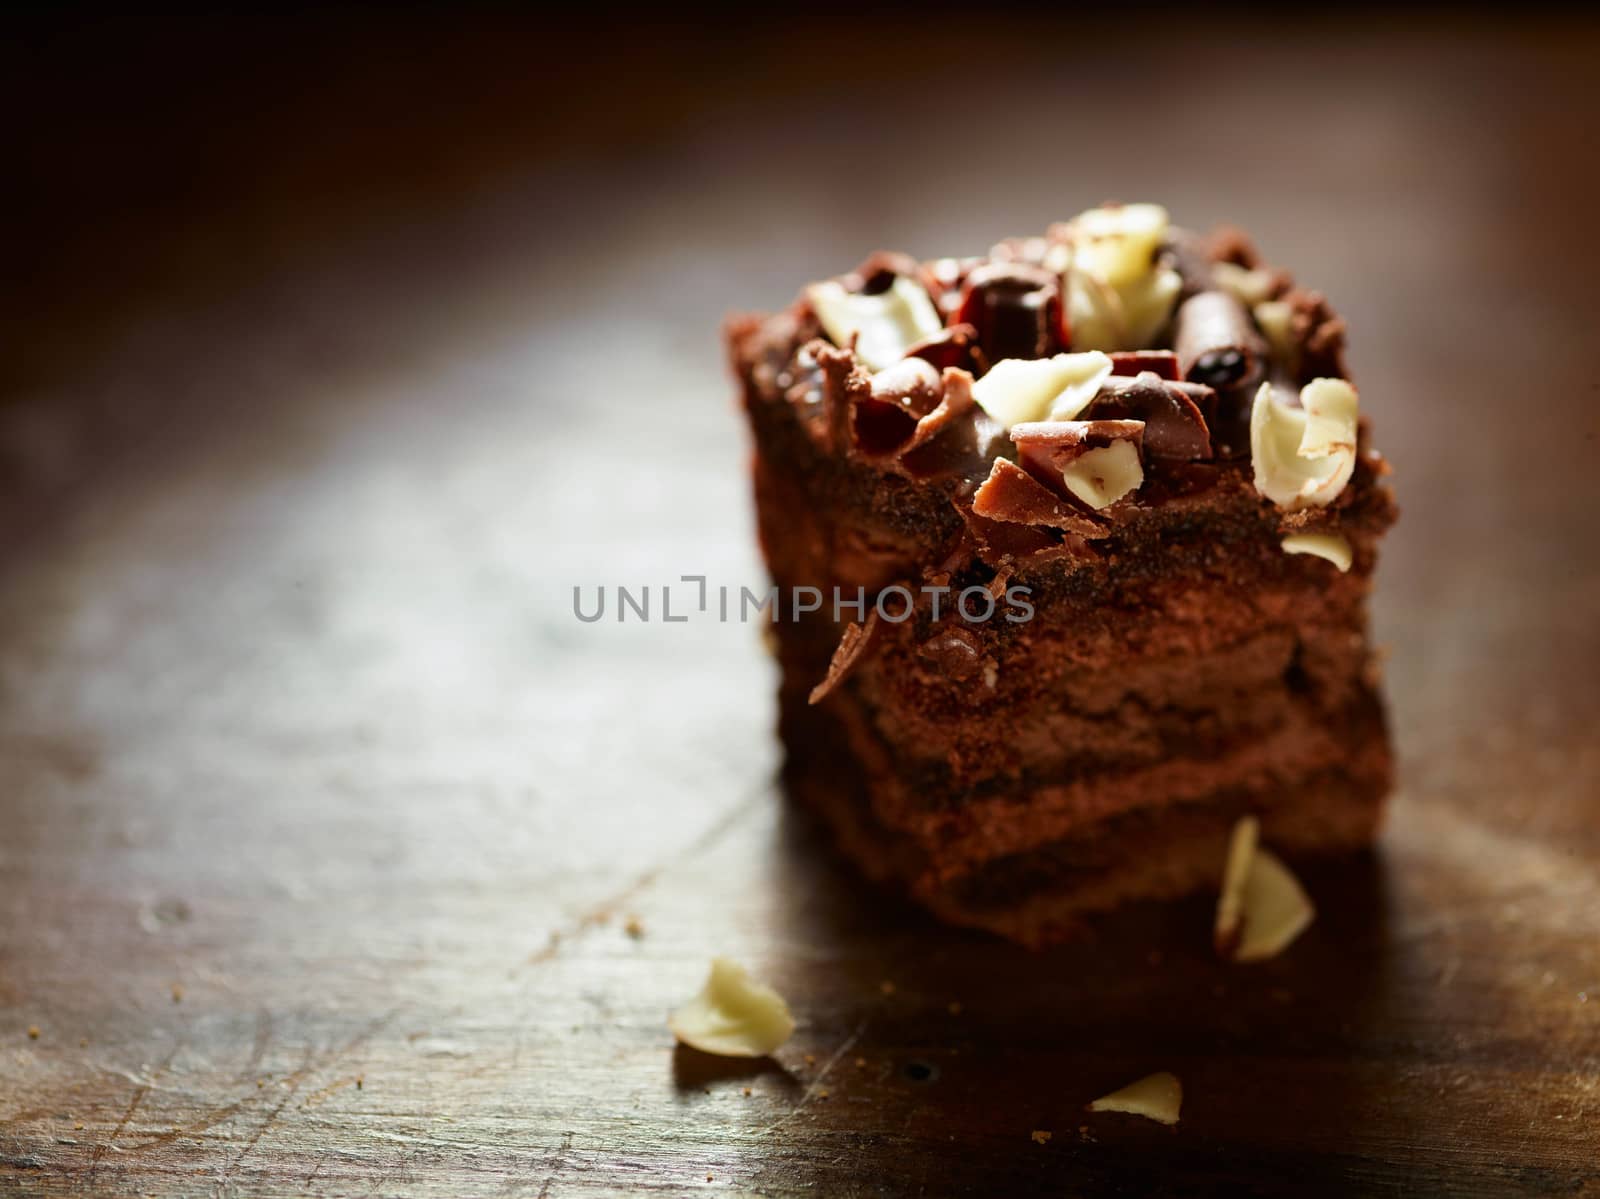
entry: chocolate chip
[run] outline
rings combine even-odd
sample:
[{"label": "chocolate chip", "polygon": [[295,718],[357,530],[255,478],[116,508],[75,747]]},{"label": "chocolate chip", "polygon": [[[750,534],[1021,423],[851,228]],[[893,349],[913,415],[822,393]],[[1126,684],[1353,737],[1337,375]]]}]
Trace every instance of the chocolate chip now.
[{"label": "chocolate chip", "polygon": [[945,677],[953,681],[962,681],[976,675],[981,670],[983,654],[976,635],[959,626],[943,629],[919,648],[920,656],[931,661]]}]

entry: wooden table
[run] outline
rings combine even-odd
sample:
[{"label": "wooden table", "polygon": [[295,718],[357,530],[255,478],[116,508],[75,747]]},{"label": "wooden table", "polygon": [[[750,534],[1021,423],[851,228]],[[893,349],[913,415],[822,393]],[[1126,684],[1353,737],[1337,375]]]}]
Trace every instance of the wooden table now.
[{"label": "wooden table", "polygon": [[[409,11],[378,25],[353,16],[163,29],[120,18],[86,32],[37,21],[4,76],[30,122],[12,159],[15,250],[0,436],[0,1194],[688,1194],[1600,1193],[1600,450],[1597,446],[1594,31],[1580,27],[1234,30],[1182,45],[1176,16],[1136,29],[1000,24],[982,61],[963,68],[945,19],[859,27],[839,44],[769,22],[740,37],[644,28],[603,64],[604,40]],[[774,790],[773,672],[751,625],[576,622],[573,586],[760,583],[743,472],[747,452],[715,336],[724,309],[781,305],[802,281],[888,244],[927,254],[1033,229],[1109,196],[1162,199],[1188,224],[1235,219],[1334,299],[1354,325],[1354,363],[1405,509],[1387,547],[1375,609],[1403,769],[1381,854],[1307,879],[1321,917],[1284,958],[1246,969],[1212,959],[1206,898],[1102,921],[1092,941],[1037,955],[942,927],[856,881]],[[788,996],[801,1028],[775,1059],[746,1066],[675,1049],[663,1020],[721,953],[744,961]],[[1178,1072],[1187,1092],[1179,1127],[1084,1113],[1088,1099],[1156,1068]]]}]

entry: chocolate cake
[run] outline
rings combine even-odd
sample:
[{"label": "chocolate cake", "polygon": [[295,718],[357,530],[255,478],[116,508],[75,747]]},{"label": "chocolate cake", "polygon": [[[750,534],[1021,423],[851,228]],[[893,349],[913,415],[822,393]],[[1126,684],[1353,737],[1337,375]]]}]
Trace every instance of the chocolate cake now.
[{"label": "chocolate cake", "polygon": [[754,480],[760,537],[770,571],[789,789],[824,816],[845,852],[872,877],[892,881],[947,921],[989,929],[1033,946],[1061,938],[1089,914],[1134,899],[1176,896],[1220,880],[1230,827],[1247,814],[1287,857],[1353,849],[1375,837],[1392,764],[1364,612],[1379,540],[1397,511],[1343,362],[1345,326],[1322,297],[1265,263],[1237,230],[1202,236],[1173,228],[1157,205],[1106,205],[1033,237],[1003,240],[982,257],[923,260],[879,252],[851,273],[808,287],[785,313],[730,319],[727,338],[755,441]]}]

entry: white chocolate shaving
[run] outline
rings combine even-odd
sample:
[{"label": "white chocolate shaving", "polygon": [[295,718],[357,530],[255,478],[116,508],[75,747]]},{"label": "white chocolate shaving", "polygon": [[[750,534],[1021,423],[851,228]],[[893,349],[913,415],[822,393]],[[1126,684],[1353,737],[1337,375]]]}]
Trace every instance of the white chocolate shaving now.
[{"label": "white chocolate shaving", "polygon": [[1275,273],[1266,268],[1247,269],[1234,263],[1224,261],[1213,264],[1212,277],[1217,287],[1230,293],[1248,308],[1269,302],[1276,283]]},{"label": "white chocolate shaving", "polygon": [[670,1015],[668,1025],[679,1041],[703,1052],[732,1057],[759,1057],[769,1054],[788,1040],[796,1025],[786,1003],[776,991],[753,980],[743,967],[725,958],[715,958],[703,991]]},{"label": "white chocolate shaving", "polygon": [[1328,533],[1296,533],[1284,537],[1281,544],[1285,552],[1295,554],[1310,554],[1324,559],[1331,563],[1341,572],[1347,572],[1352,564],[1353,555],[1350,543],[1343,535]]},{"label": "white chocolate shaving", "polygon": [[1153,204],[1127,204],[1086,210],[1070,222],[1071,238],[1076,250],[1074,265],[1119,288],[1148,274],[1155,255],[1169,227],[1169,215],[1164,207]]},{"label": "white chocolate shaving", "polygon": [[1181,1081],[1172,1073],[1163,1071],[1149,1075],[1090,1103],[1087,1110],[1098,1112],[1116,1112],[1140,1116],[1168,1125],[1178,1124],[1182,1100]]},{"label": "white chocolate shaving", "polygon": [[807,295],[825,332],[837,345],[848,346],[854,336],[857,355],[873,370],[880,370],[902,360],[908,347],[939,332],[944,326],[925,288],[909,278],[897,275],[888,290],[874,296],[849,292],[837,281],[820,282],[807,289]]},{"label": "white chocolate shaving", "polygon": [[995,364],[972,388],[973,398],[986,413],[1008,429],[1016,424],[1047,419],[1068,420],[1073,418],[1091,401],[1113,369],[1112,361],[1103,352],[1057,354],[1051,358],[1038,360],[1006,359]]},{"label": "white chocolate shaving", "polygon": [[1138,450],[1132,441],[1118,440],[1104,446],[1088,450],[1063,468],[1063,477],[1068,490],[1081,501],[1098,510],[1109,506],[1141,486],[1144,478]]},{"label": "white chocolate shaving", "polygon": [[1240,940],[1233,954],[1234,960],[1242,962],[1265,960],[1282,952],[1310,925],[1315,915],[1314,907],[1296,878],[1276,856],[1264,848],[1257,848],[1246,878],[1243,896],[1243,920]]},{"label": "white chocolate shaving", "polygon": [[1255,855],[1259,838],[1259,823],[1254,816],[1239,819],[1232,832],[1214,924],[1214,946],[1219,954],[1230,955],[1238,943],[1243,919],[1243,901],[1245,885],[1250,865]]},{"label": "white chocolate shaving", "polygon": [[1316,911],[1296,878],[1274,854],[1259,845],[1258,822],[1254,817],[1244,817],[1236,824],[1231,838],[1214,928],[1214,944],[1218,954],[1239,962],[1263,960],[1277,955],[1289,946],[1311,922]]},{"label": "white chocolate shaving", "polygon": [[1067,302],[1073,345],[1079,349],[1128,350],[1148,347],[1169,319],[1183,283],[1175,269],[1157,265],[1155,258],[1169,225],[1166,210],[1157,205],[1137,204],[1093,209],[1081,214],[1066,226]]},{"label": "white chocolate shaving", "polygon": [[1275,399],[1271,383],[1262,383],[1252,409],[1250,436],[1256,490],[1279,506],[1291,510],[1328,504],[1347,486],[1355,465],[1358,399],[1354,388],[1342,379],[1315,379],[1301,391],[1301,408],[1292,408]]},{"label": "white chocolate shaving", "polygon": [[1253,306],[1252,314],[1258,327],[1267,340],[1274,360],[1289,369],[1293,370],[1297,356],[1292,329],[1292,309],[1286,301],[1273,300],[1259,303]]}]

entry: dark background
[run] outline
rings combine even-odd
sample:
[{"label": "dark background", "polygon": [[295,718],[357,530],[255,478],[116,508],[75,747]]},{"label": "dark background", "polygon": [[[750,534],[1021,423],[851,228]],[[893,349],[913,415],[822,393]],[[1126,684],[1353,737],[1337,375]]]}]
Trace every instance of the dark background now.
[{"label": "dark background", "polygon": [[[11,19],[0,64],[5,135],[0,378],[0,1193],[928,1193],[1584,1193],[1600,1186],[1600,687],[1600,474],[1596,468],[1596,27],[1557,10],[1294,13],[1244,9],[808,11],[698,20],[411,7],[230,13],[35,9]],[[1105,920],[1091,941],[1039,956],[944,928],[857,883],[773,791],[772,673],[752,627],[577,624],[573,585],[758,584],[740,429],[716,334],[725,311],[772,307],[877,248],[971,253],[1109,198],[1162,201],[1188,226],[1235,221],[1350,319],[1353,365],[1405,512],[1387,543],[1374,607],[1402,770],[1382,852],[1308,877],[1320,920],[1287,956],[1251,970],[1212,961],[1205,898]],[[802,1026],[775,1063],[728,1069],[671,1046],[663,1014],[697,987],[712,954],[737,956],[787,994]],[[1083,1114],[1086,1100],[1155,1068],[1180,1073],[1188,1096],[1179,1128]]]}]

